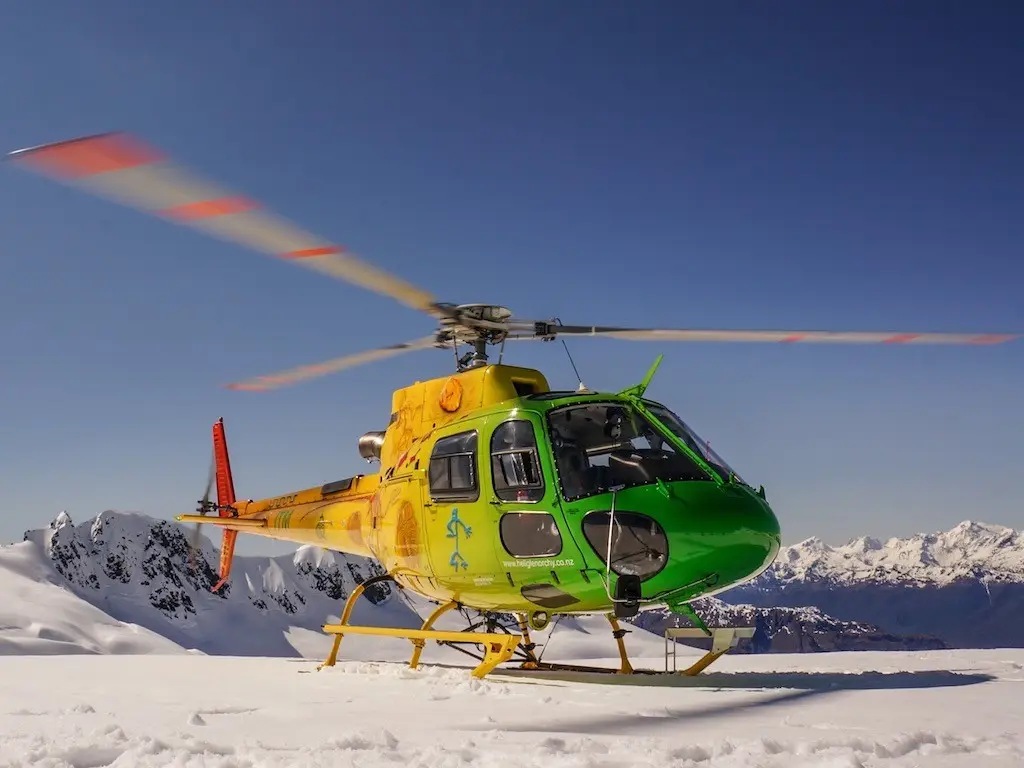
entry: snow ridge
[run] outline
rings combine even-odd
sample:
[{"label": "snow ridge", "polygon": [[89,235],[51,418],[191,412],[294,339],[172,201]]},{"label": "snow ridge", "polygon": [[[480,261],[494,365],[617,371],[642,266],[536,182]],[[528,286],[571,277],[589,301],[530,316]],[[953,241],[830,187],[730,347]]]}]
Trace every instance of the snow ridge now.
[{"label": "snow ridge", "polygon": [[963,581],[983,580],[987,583],[1024,583],[1024,533],[1007,527],[967,520],[947,531],[916,535],[905,538],[891,538],[885,542],[869,537],[856,538],[841,546],[831,547],[817,538],[810,538],[781,550],[775,564],[759,578],[763,586],[803,581],[821,581],[837,585],[864,584],[927,584],[943,586]]},{"label": "snow ridge", "polygon": [[[298,548],[295,553],[274,558],[236,556],[230,581],[217,595],[209,591],[218,579],[214,567],[220,556],[207,537],[201,535],[196,556],[190,557],[190,530],[184,526],[137,513],[106,511],[77,526],[64,511],[45,529],[26,532],[24,542],[14,547],[31,547],[35,558],[52,568],[54,580],[116,621],[142,626],[182,647],[215,654],[296,656],[303,629],[318,634],[322,625],[338,616],[342,602],[357,584],[382,572],[376,561],[334,553],[307,546]],[[417,626],[420,620],[408,605],[397,599],[389,583],[368,587],[355,615],[391,626]],[[310,638],[318,654],[321,638]]]},{"label": "snow ridge", "polygon": [[774,565],[757,578],[720,596],[728,603],[746,603],[763,608],[812,605],[841,620],[869,622],[893,634],[934,636],[953,648],[1024,647],[1024,533],[1008,527],[967,520],[946,531],[886,540],[860,537],[833,548],[815,537],[782,549]]}]

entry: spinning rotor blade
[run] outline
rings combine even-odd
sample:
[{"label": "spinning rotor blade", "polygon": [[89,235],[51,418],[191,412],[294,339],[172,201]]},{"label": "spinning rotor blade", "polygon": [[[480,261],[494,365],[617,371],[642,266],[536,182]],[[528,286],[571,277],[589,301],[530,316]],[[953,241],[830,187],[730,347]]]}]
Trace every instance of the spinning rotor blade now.
[{"label": "spinning rotor blade", "polygon": [[161,153],[125,133],[108,133],[19,150],[8,154],[9,159],[28,168],[132,207],[289,261],[390,297],[408,306],[438,317],[445,315],[432,295],[362,261],[341,247],[304,231],[262,209],[258,203],[219,188],[171,162]]},{"label": "spinning rotor blade", "polygon": [[[200,539],[202,534],[200,526],[196,524],[193,529],[193,533],[189,541],[188,558],[189,571],[196,572],[198,561],[200,543]],[[209,503],[215,480],[215,473],[216,469],[215,460],[215,456],[212,456],[208,476],[208,480],[204,494],[198,504],[200,515],[205,516],[207,513],[207,507]]]},{"label": "spinning rotor blade", "polygon": [[438,343],[434,335],[413,341],[339,357],[320,363],[301,366],[278,373],[254,378],[227,385],[230,390],[263,391],[289,385],[352,367],[398,355],[403,353],[435,347]]},{"label": "spinning rotor blade", "polygon": [[889,332],[864,332],[747,330],[650,329],[640,329],[594,326],[565,326],[552,324],[545,328],[552,335],[584,335],[612,337],[636,341],[729,342],[828,343],[940,344],[957,344],[988,345],[1001,343],[1015,339],[1018,335],[1010,334]]}]

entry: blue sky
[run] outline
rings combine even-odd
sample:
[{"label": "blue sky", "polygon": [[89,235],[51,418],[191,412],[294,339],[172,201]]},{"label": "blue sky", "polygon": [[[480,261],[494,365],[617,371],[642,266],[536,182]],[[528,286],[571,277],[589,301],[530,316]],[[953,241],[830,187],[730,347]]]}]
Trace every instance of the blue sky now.
[{"label": "blue sky", "polygon": [[[189,166],[451,301],[506,303],[521,316],[640,326],[1024,332],[1024,182],[1024,13],[1017,4],[800,4],[447,3],[438,4],[178,2],[171,7],[117,0],[92,5],[56,0],[8,7],[0,34],[0,71],[5,72],[0,141],[3,151],[108,130],[138,133]],[[425,351],[268,394],[234,393],[220,386],[235,379],[428,334],[430,320],[381,297],[159,221],[6,166],[0,168],[0,540],[14,540],[65,508],[79,521],[107,508],[143,510],[162,518],[191,509],[205,484],[211,422],[226,417],[239,494],[259,498],[365,471],[355,447],[358,434],[385,427],[392,388],[451,370],[450,355]],[[789,543],[816,534],[830,541],[943,529],[968,518],[1024,527],[1018,478],[1024,459],[1024,341],[996,347],[939,347],[658,344],[581,338],[569,346],[589,386],[614,390],[635,382],[660,351],[667,356],[650,392],[679,412],[750,481],[765,484]],[[560,343],[510,349],[510,362],[541,367],[556,386],[576,383]]]}]

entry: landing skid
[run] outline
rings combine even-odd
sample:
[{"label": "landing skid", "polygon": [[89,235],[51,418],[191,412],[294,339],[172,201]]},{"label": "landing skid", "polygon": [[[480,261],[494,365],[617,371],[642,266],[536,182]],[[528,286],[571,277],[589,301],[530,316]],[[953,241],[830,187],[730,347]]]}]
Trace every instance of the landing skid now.
[{"label": "landing skid", "polygon": [[500,664],[511,659],[521,639],[516,635],[472,632],[473,640],[467,640],[467,633],[463,631],[444,631],[432,629],[433,624],[443,614],[457,607],[457,603],[451,602],[440,606],[425,621],[420,629],[360,626],[348,624],[355,604],[368,586],[386,580],[391,580],[391,575],[383,574],[363,582],[355,587],[347,599],[338,624],[327,624],[322,627],[323,631],[334,636],[332,648],[327,658],[319,668],[330,667],[336,664],[342,638],[347,634],[356,634],[387,637],[397,637],[409,639],[414,646],[409,665],[412,669],[417,668],[426,640],[434,640],[440,643],[469,642],[483,648],[483,655],[478,657],[480,662],[472,671],[472,677],[483,678]]},{"label": "landing skid", "polygon": [[[526,616],[518,616],[518,632],[511,631],[491,616],[485,616],[483,621],[473,623],[465,630],[436,630],[432,627],[439,617],[452,610],[463,608],[459,603],[451,602],[439,606],[423,623],[420,629],[360,626],[348,624],[354,605],[368,586],[392,578],[385,574],[370,579],[356,586],[347,599],[338,624],[323,625],[323,631],[335,637],[329,656],[317,669],[336,665],[342,639],[347,634],[406,638],[412,643],[413,648],[409,663],[410,668],[417,669],[426,641],[431,640],[464,653],[478,661],[471,673],[474,678],[483,678],[502,664],[517,661],[521,672],[569,672],[626,675],[673,675],[696,676],[737,644],[740,639],[753,636],[754,628],[672,628],[665,631],[665,672],[634,668],[629,660],[623,639],[628,630],[622,630],[613,614],[607,616],[620,655],[620,666],[616,668],[560,663],[545,662],[533,652],[537,646],[531,641]],[[680,637],[712,638],[712,649],[685,670],[676,670],[676,644],[673,639]],[[464,646],[475,646],[479,649],[475,652]],[[477,631],[485,626],[487,631]],[[669,658],[673,666],[669,670]]]}]

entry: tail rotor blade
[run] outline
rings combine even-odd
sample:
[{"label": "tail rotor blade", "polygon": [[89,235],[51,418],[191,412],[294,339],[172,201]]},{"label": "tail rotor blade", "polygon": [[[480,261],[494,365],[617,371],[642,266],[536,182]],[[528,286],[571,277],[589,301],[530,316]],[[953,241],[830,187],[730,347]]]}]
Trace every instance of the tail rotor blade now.
[{"label": "tail rotor blade", "polygon": [[[201,527],[198,523],[193,525],[193,531],[189,543],[188,563],[190,571],[196,573],[198,558],[198,553],[201,537]],[[197,511],[202,515],[206,515],[210,506],[210,501],[215,480],[215,454],[211,459],[207,485],[203,497],[199,502]]]}]

